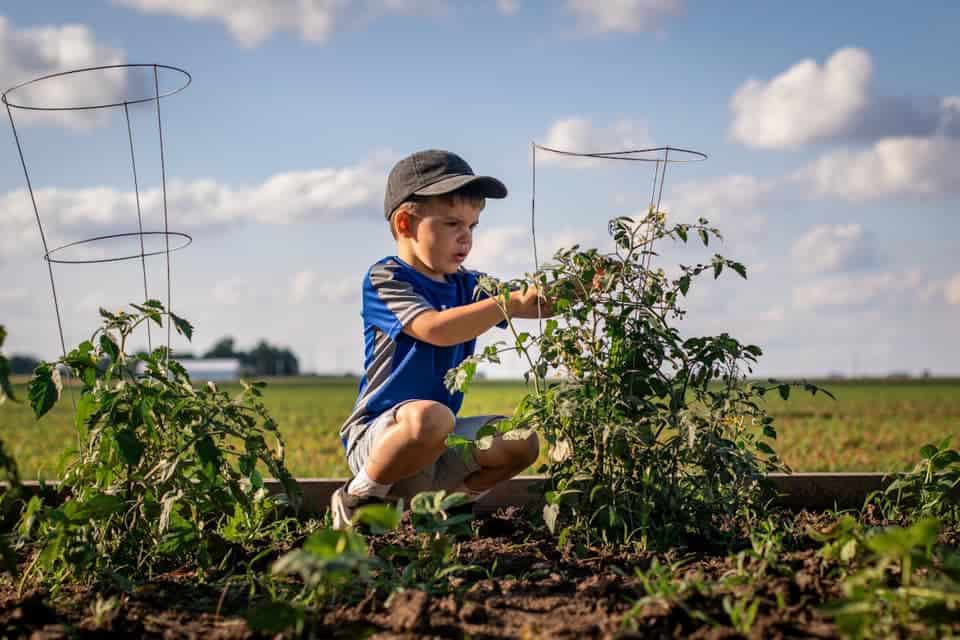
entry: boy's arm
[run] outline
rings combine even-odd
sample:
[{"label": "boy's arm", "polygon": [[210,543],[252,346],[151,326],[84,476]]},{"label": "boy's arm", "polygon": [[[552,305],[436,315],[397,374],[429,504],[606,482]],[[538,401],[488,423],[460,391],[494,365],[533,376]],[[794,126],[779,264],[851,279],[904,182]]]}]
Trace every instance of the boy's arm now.
[{"label": "boy's arm", "polygon": [[[497,305],[497,300],[493,298],[486,298],[476,302],[441,311],[425,311],[418,314],[403,327],[403,332],[419,340],[438,346],[453,346],[477,337],[504,320],[505,316]],[[537,288],[530,286],[526,292],[516,291],[511,292],[507,309],[512,318],[538,318]],[[540,298],[540,316],[547,317],[552,314],[553,309],[547,300]]]}]

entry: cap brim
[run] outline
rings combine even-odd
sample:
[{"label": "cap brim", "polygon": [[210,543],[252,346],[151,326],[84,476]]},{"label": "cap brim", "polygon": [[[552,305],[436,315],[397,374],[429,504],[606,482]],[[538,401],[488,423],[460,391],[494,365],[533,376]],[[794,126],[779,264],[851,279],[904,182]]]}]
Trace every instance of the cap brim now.
[{"label": "cap brim", "polygon": [[417,190],[413,194],[425,196],[446,194],[456,190],[468,184],[475,184],[479,186],[484,197],[489,198],[501,199],[507,197],[507,189],[501,181],[489,176],[461,175],[446,178]]}]

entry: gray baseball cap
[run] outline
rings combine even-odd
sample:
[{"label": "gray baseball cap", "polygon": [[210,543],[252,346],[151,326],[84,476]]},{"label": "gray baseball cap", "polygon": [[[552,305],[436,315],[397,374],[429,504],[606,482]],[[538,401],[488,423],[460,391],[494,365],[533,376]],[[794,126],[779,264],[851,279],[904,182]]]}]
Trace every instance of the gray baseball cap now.
[{"label": "gray baseball cap", "polygon": [[431,149],[417,152],[399,161],[390,172],[387,182],[384,203],[385,217],[389,220],[394,210],[413,195],[426,196],[450,193],[468,184],[476,184],[485,198],[504,198],[508,194],[505,185],[498,179],[488,176],[476,176],[467,162],[459,156],[448,151]]}]

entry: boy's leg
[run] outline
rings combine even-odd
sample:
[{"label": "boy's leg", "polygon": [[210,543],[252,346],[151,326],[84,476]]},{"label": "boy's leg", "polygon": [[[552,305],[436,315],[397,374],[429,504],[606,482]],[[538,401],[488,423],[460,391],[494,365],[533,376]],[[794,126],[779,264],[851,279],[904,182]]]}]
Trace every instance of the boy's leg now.
[{"label": "boy's leg", "polygon": [[391,485],[402,479],[415,475],[429,465],[433,464],[446,449],[446,438],[454,429],[455,417],[447,406],[433,401],[420,400],[404,403],[395,412],[396,421],[380,437],[374,444],[364,467],[367,474],[374,482]]},{"label": "boy's leg", "polygon": [[[443,454],[437,463],[435,485],[453,492],[457,491],[464,492],[473,499],[477,499],[495,485],[517,475],[536,461],[539,453],[539,442],[535,433],[523,440],[505,440],[499,436],[495,438],[491,446],[486,450],[471,449],[469,453],[471,459],[465,461],[459,452],[450,450]],[[456,419],[455,433],[474,440],[480,428],[504,417],[500,416],[474,416]]]},{"label": "boy's leg", "polygon": [[345,486],[335,492],[331,499],[335,529],[350,527],[356,508],[384,498],[397,481],[418,476],[425,470],[432,470],[433,464],[446,448],[446,437],[453,429],[455,418],[447,406],[431,401],[409,401],[397,406],[387,414],[376,419],[364,437],[369,439],[357,443],[348,462],[355,475]]},{"label": "boy's leg", "polygon": [[473,449],[474,458],[481,468],[465,478],[463,484],[468,493],[483,493],[495,485],[520,473],[536,461],[539,454],[539,441],[536,433],[532,433],[528,438],[520,440],[506,440],[499,436],[495,437],[490,449]]}]

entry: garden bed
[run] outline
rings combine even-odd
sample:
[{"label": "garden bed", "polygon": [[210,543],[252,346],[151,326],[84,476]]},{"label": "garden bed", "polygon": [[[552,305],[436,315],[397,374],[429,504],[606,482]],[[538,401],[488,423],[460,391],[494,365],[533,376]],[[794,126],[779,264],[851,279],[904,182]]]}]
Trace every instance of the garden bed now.
[{"label": "garden bed", "polygon": [[[556,539],[531,525],[520,509],[513,507],[477,517],[474,537],[460,542],[458,563],[478,567],[450,580],[448,589],[432,594],[414,588],[389,596],[383,588],[371,587],[340,604],[307,613],[300,636],[324,638],[521,638],[740,637],[734,625],[738,623],[754,638],[839,638],[838,628],[819,607],[842,596],[836,569],[816,555],[821,545],[803,533],[811,528],[823,528],[835,520],[835,514],[803,511],[785,517],[776,536],[782,546],[773,561],[751,546],[729,554],[705,545],[658,554],[612,553],[557,546]],[[242,638],[274,636],[250,629],[245,618],[251,606],[244,587],[237,584],[225,590],[226,572],[211,573],[201,579],[193,572],[174,572],[154,577],[129,594],[71,586],[52,605],[47,593],[35,590],[17,597],[16,584],[5,578],[0,596],[0,628],[13,637],[53,638],[70,637]],[[374,551],[390,545],[415,549],[419,536],[406,520],[397,531],[369,538]],[[959,540],[955,532],[941,535],[941,542],[956,546]],[[292,629],[283,635],[298,636]]]}]

